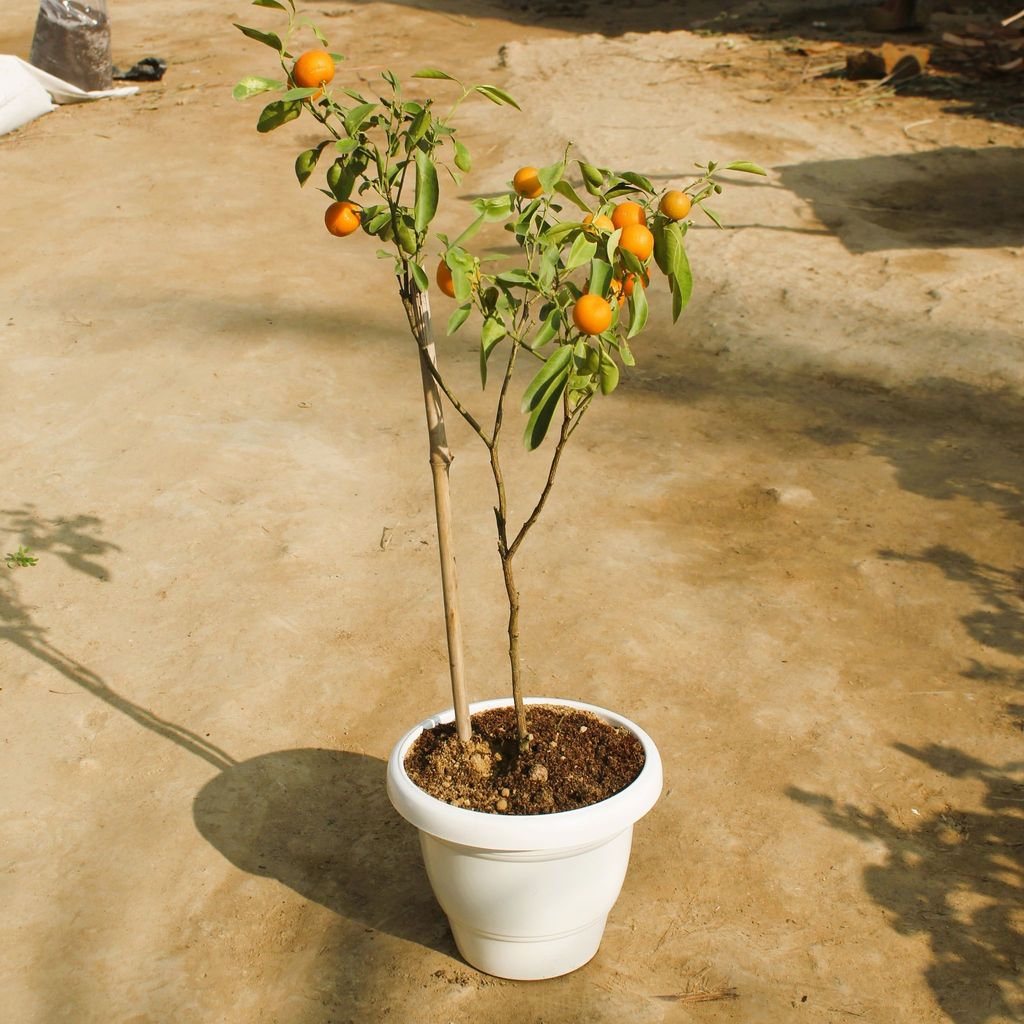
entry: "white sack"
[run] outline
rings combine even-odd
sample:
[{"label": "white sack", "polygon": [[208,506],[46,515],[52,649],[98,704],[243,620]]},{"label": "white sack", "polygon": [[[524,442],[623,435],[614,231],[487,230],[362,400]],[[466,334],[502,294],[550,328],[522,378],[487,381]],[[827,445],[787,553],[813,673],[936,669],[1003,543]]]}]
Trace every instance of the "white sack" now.
[{"label": "white sack", "polygon": [[138,92],[138,86],[132,86],[89,92],[43,71],[16,56],[0,55],[0,136],[11,131],[52,110],[54,102],[64,104],[97,99],[128,96]]}]

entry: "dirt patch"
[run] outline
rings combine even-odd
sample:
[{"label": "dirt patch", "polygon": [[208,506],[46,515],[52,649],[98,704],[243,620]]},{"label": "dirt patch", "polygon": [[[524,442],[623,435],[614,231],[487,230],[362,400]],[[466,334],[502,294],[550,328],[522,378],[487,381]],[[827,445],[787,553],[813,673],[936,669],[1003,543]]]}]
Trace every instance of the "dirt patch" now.
[{"label": "dirt patch", "polygon": [[413,781],[432,796],[452,805],[493,813],[516,814],[542,814],[581,808],[604,800],[627,787],[639,775],[645,761],[642,745],[630,731],[608,724],[589,712],[550,705],[534,705],[529,708],[529,746],[526,752],[518,752],[514,708],[493,709],[473,716],[473,737],[467,748],[458,740],[453,723],[422,732],[406,757],[405,768]]}]

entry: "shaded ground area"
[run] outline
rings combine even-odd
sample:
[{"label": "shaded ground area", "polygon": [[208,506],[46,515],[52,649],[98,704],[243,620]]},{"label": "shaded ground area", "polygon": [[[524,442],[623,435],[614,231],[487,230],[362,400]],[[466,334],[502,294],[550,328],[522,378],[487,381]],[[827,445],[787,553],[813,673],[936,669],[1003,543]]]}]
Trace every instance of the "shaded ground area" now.
[{"label": "shaded ground area", "polygon": [[[658,182],[685,182],[695,160],[751,158],[770,167],[766,183],[732,182],[717,206],[729,230],[698,222],[688,237],[696,295],[677,331],[668,326],[666,290],[652,289],[654,327],[637,346],[638,366],[580,432],[522,566],[527,689],[617,707],[655,735],[666,765],[665,797],[637,829],[631,870],[597,959],[571,977],[523,986],[481,976],[461,962],[424,882],[414,834],[389,810],[383,763],[399,733],[448,701],[431,504],[414,352],[370,242],[326,236],[319,194],[295,188],[292,160],[312,134],[294,125],[263,138],[252,130],[258,109],[229,99],[239,77],[271,70],[219,12],[191,0],[118,3],[114,60],[167,55],[169,75],[130,100],[63,109],[0,141],[0,222],[5,464],[0,553],[31,547],[39,565],[0,570],[0,618],[4,863],[0,1018],[21,1024],[448,1022],[877,1022],[881,1024],[1005,1024],[1021,1016],[1024,621],[1024,338],[1021,333],[1020,132],[1008,121],[948,113],[945,99],[883,93],[800,72],[808,6],[728,4],[721,22],[710,4],[638,6],[628,26],[603,4],[558,22],[521,7],[326,3],[324,24],[363,90],[387,62],[406,74],[428,60],[510,88],[525,114],[466,105],[467,138],[477,162],[465,194],[495,191],[521,163],[543,163],[570,139],[587,159],[648,170]],[[504,693],[503,591],[491,537],[489,475],[464,430],[451,426],[469,681],[478,698]],[[456,385],[480,408],[476,345],[462,335],[439,346]],[[36,0],[15,0],[2,49],[26,51]],[[522,508],[544,468],[524,453],[512,459],[511,503]],[[39,230],[56,208],[75,229]]]}]

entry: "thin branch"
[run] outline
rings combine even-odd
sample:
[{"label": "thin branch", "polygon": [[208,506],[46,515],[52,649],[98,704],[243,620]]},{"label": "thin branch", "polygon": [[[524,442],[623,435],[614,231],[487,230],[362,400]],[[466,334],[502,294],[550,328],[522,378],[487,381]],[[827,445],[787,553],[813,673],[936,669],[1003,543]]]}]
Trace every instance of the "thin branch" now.
[{"label": "thin branch", "polygon": [[575,430],[590,404],[589,398],[570,414],[566,406],[563,413],[563,419],[559,438],[551,462],[546,482],[536,505],[528,518],[521,527],[508,550],[509,557],[514,556],[525,537],[540,515],[553,485],[560,461],[568,439]]},{"label": "thin branch", "polygon": [[504,403],[512,377],[517,354],[520,344],[516,339],[511,338],[511,349],[497,403],[490,448],[496,448],[503,420]]}]

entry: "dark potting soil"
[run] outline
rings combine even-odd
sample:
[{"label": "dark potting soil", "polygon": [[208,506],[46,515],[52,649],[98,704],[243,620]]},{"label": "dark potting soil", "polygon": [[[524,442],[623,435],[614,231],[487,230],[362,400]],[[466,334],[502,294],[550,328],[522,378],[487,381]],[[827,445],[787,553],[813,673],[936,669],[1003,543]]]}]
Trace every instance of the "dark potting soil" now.
[{"label": "dark potting soil", "polygon": [[451,805],[487,812],[520,815],[552,813],[580,808],[607,799],[633,782],[643,768],[645,757],[640,741],[628,730],[605,723],[590,712],[552,705],[527,705],[530,745],[525,753],[519,753],[513,707],[483,711],[472,716],[472,741],[464,745],[458,739],[454,724],[441,725],[421,733],[407,754],[404,765],[410,778],[425,792]]}]

